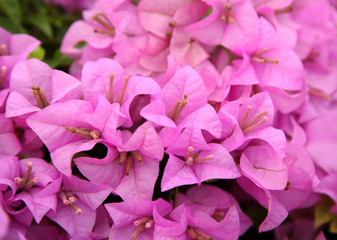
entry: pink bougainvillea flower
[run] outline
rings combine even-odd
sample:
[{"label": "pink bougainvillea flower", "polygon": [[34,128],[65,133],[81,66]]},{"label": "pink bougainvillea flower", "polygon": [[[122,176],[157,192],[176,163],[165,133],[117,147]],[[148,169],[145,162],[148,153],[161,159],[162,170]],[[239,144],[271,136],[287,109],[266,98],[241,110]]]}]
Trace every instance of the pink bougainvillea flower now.
[{"label": "pink bougainvillea flower", "polygon": [[58,200],[56,212],[49,211],[46,216],[64,228],[73,239],[86,239],[91,235],[95,224],[96,214],[96,210],[111,192],[111,188],[107,187],[107,186],[95,184],[78,178],[74,176],[68,177],[63,175],[62,178],[63,184],[58,194]]},{"label": "pink bougainvillea flower", "polygon": [[272,86],[288,90],[303,90],[305,86],[303,65],[296,53],[288,46],[284,44],[278,36],[276,31],[268,21],[263,18],[260,18],[258,23],[261,27],[261,39],[256,47],[253,51],[249,52],[254,69],[261,85]]},{"label": "pink bougainvillea flower", "polygon": [[93,101],[95,105],[100,94],[106,97],[110,103],[118,103],[121,107],[121,111],[126,117],[124,126],[130,127],[132,123],[130,111],[130,105],[137,95],[141,95],[145,97],[144,95],[152,95],[160,93],[160,88],[154,80],[148,77],[134,76],[129,77],[122,66],[114,60],[103,58],[95,62],[89,62],[84,65],[82,83],[83,81],[83,92],[85,100]]},{"label": "pink bougainvillea flower", "polygon": [[[194,212],[202,212],[206,214],[211,217],[218,222],[224,224],[224,226],[222,226],[223,230],[229,228],[231,231],[221,236],[217,234],[217,238],[221,239],[225,237],[230,238],[237,238],[238,230],[239,229],[240,235],[244,234],[252,224],[252,221],[242,211],[238,203],[233,196],[226,192],[214,186],[208,185],[202,185],[200,186],[193,186],[187,191],[186,196],[179,194],[178,201],[178,205],[183,203],[187,206],[191,208],[190,214],[192,214],[192,216]],[[240,218],[240,223],[235,220],[230,218],[227,214],[232,214],[236,217]],[[200,226],[206,231],[205,234],[209,231],[205,226]],[[234,212],[236,211],[233,208],[234,205],[238,214],[237,216]],[[229,209],[231,209],[232,213],[228,213]],[[215,229],[214,232],[217,232]],[[237,225],[233,224],[236,223]],[[235,231],[232,230],[236,229]]]},{"label": "pink bougainvillea flower", "polygon": [[59,225],[69,234],[72,239],[80,240],[81,239],[87,239],[89,238],[95,223],[96,215],[96,211],[89,208],[79,199],[76,200],[76,209],[81,209],[81,214],[76,214],[76,212],[79,213],[79,212],[68,206],[64,204],[60,198],[57,205],[57,211],[53,212],[51,211],[47,213],[47,217]]},{"label": "pink bougainvillea flower", "polygon": [[188,221],[186,208],[183,203],[168,213],[159,207],[155,206],[153,210],[153,218],[155,223],[154,230],[154,239],[165,239],[174,240],[172,239],[182,240],[186,239],[187,235],[186,233],[188,229],[187,230],[188,225]]},{"label": "pink bougainvillea flower", "polygon": [[[232,157],[222,145],[211,143],[209,146],[209,150],[203,150],[198,147],[200,146],[190,146],[184,151],[171,151],[169,155],[169,159],[164,171],[161,188],[162,192],[178,186],[189,184],[201,184],[201,182],[212,179],[227,179],[236,178],[240,176]],[[184,160],[178,157],[176,156],[181,156]]]},{"label": "pink bougainvillea flower", "polygon": [[60,175],[52,165],[48,163],[41,159],[33,158],[24,159],[19,161],[20,167],[20,174],[13,179],[17,186],[17,189],[22,191],[18,193],[9,201],[7,203],[9,207],[15,206],[22,202],[23,202],[32,214],[36,222],[39,223],[44,215],[50,210],[56,211],[57,196],[57,192],[59,191],[61,183]]},{"label": "pink bougainvillea flower", "polygon": [[207,5],[203,2],[191,0],[175,1],[171,1],[164,4],[158,0],[145,0],[141,1],[138,7],[139,19],[143,27],[148,31],[162,38],[167,38],[168,33],[172,32],[172,28],[173,28],[177,25],[186,25],[194,22],[200,19],[204,14],[207,10]]},{"label": "pink bougainvillea flower", "polygon": [[[99,159],[90,157],[78,157],[74,159],[75,162],[82,174],[95,183],[104,184],[113,188],[113,192],[121,196],[124,200],[129,199],[151,199],[153,192],[155,182],[158,176],[159,168],[158,162],[163,158],[163,146],[160,138],[152,126],[151,122],[145,122],[132,134],[127,131],[122,131],[122,136],[126,142],[118,146],[118,151],[115,147],[111,147],[107,144],[106,146],[108,150],[107,154],[103,159]],[[98,171],[101,175],[96,175]],[[75,154],[74,150],[71,154]]]},{"label": "pink bougainvillea flower", "polygon": [[223,126],[222,139],[222,144],[230,151],[234,150],[241,146],[244,142],[255,139],[261,140],[267,143],[282,157],[285,155],[285,145],[286,141],[284,133],[280,130],[270,126],[274,118],[274,107],[269,95],[267,92],[262,92],[244,101],[245,102],[241,105],[237,102],[229,102],[223,105],[218,114]]},{"label": "pink bougainvillea flower", "polygon": [[[156,221],[154,219],[154,208],[162,214],[165,215],[171,212],[172,208],[170,204],[162,199],[159,199],[155,201],[147,200],[135,200],[131,199],[120,203],[115,203],[105,204],[105,207],[109,213],[114,222],[114,224],[111,229],[109,239],[123,238],[128,239],[153,239],[154,235],[154,229],[156,225]],[[138,206],[142,206],[141,208]]]},{"label": "pink bougainvillea flower", "polygon": [[126,173],[119,185],[115,188],[114,192],[121,196],[124,200],[131,199],[151,199],[153,194],[154,186],[159,173],[159,162],[162,158],[164,153],[164,148],[161,139],[153,127],[151,122],[146,122],[138,127],[136,131],[130,136],[130,133],[124,132],[123,135],[129,137],[126,142],[120,149],[120,157],[119,164],[125,164],[126,168]]},{"label": "pink bougainvillea flower", "polygon": [[189,66],[185,66],[176,72],[172,78],[167,83],[162,90],[162,99],[158,99],[158,102],[153,102],[148,105],[141,111],[141,115],[145,118],[159,125],[164,127],[160,132],[164,145],[167,146],[175,140],[176,140],[180,132],[176,127],[185,117],[207,103],[206,88],[204,83],[201,77],[194,69]]},{"label": "pink bougainvillea flower", "polygon": [[[214,0],[207,0],[206,2],[212,7],[209,15],[197,22],[184,28],[198,40],[206,44],[214,45],[218,45],[220,44],[233,51],[251,51],[256,45],[256,41],[259,39],[260,27],[258,23],[258,16],[250,1],[244,0],[227,1],[225,0],[218,1]],[[235,35],[235,38],[231,37]]]},{"label": "pink bougainvillea flower", "polygon": [[195,67],[205,60],[208,59],[209,55],[203,47],[188,33],[179,27],[175,27],[172,33],[169,49],[170,49],[170,54],[175,58],[179,65],[183,66],[188,65]]},{"label": "pink bougainvillea flower", "polygon": [[6,117],[15,117],[38,111],[53,103],[79,98],[81,94],[80,89],[80,82],[73,77],[59,70],[53,70],[46,64],[36,59],[28,59],[30,60],[23,61],[17,64],[13,69],[10,81],[10,88],[11,92],[8,97],[6,108]]},{"label": "pink bougainvillea flower", "polygon": [[25,34],[12,34],[0,27],[0,90],[4,88],[9,88],[9,79],[11,71],[15,64],[20,61],[26,59],[31,52],[37,47],[39,46],[40,42],[33,37]]}]

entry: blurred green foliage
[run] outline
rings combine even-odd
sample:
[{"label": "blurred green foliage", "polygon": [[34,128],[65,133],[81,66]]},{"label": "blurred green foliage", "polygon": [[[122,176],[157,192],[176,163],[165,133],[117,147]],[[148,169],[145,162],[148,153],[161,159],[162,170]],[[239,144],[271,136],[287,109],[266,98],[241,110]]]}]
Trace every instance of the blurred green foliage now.
[{"label": "blurred green foliage", "polygon": [[67,70],[72,61],[65,55],[60,53],[60,46],[64,35],[71,24],[76,20],[81,18],[81,12],[77,12],[67,13],[65,10],[58,6],[52,5],[46,5],[43,0],[0,0],[0,26],[13,33],[25,33],[35,37],[41,41],[41,47],[37,48],[30,56],[30,58],[37,58],[46,62],[53,68],[59,68],[57,69]]}]

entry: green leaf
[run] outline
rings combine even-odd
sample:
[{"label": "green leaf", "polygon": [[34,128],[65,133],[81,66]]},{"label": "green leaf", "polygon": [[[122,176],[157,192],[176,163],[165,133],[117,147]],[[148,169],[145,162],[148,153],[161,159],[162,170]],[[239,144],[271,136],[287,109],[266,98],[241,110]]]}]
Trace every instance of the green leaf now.
[{"label": "green leaf", "polygon": [[28,59],[35,58],[41,60],[43,60],[45,56],[45,52],[44,48],[43,48],[40,46],[38,46],[28,57]]},{"label": "green leaf", "polygon": [[77,43],[77,45],[76,43],[74,47],[80,49],[81,49],[88,44],[87,43],[86,41],[81,41]]},{"label": "green leaf", "polygon": [[72,60],[68,58],[68,56],[64,54],[61,53],[59,49],[56,49],[53,56],[51,59],[46,59],[45,61],[51,68],[55,68],[65,66],[69,66],[72,62]]},{"label": "green leaf", "polygon": [[0,10],[6,15],[7,15],[10,21],[13,25],[15,25],[17,32],[25,32],[25,31],[21,24],[21,11],[20,6],[18,0],[0,0]]},{"label": "green leaf", "polygon": [[314,209],[315,219],[315,226],[316,228],[324,224],[329,222],[335,218],[335,216],[332,212],[331,214],[330,208],[334,205],[334,202],[330,199],[326,198],[324,199],[323,199],[316,205]]},{"label": "green leaf", "polygon": [[52,28],[48,20],[48,18],[42,15],[30,15],[25,18],[25,22],[26,20],[27,22],[41,30],[48,38],[52,38],[53,36]]}]

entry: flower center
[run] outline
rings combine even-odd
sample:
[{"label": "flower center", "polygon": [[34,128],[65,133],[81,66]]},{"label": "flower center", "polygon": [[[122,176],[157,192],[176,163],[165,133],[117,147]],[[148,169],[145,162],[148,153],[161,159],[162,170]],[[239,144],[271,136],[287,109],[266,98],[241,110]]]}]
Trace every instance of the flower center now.
[{"label": "flower center", "polygon": [[176,102],[167,116],[175,122],[179,119],[180,116],[182,111],[186,105],[187,103],[186,98],[187,100],[187,95],[185,94],[182,100],[177,100]]},{"label": "flower center", "polygon": [[266,48],[265,49],[258,51],[257,50],[251,58],[252,61],[258,63],[265,63],[278,64],[279,62],[279,60],[277,59],[271,59],[264,57],[262,57],[263,54],[268,52],[269,50],[270,49]]},{"label": "flower center", "polygon": [[269,118],[265,116],[263,116],[267,114],[267,111],[265,110],[261,112],[261,113],[257,115],[249,121],[248,121],[251,111],[254,108],[248,104],[247,109],[245,114],[239,123],[239,125],[244,135],[254,130],[260,126],[261,126],[266,122],[267,122]]},{"label": "flower center", "polygon": [[133,161],[141,162],[143,159],[139,150],[134,150],[136,151],[126,152],[120,152],[120,158],[119,165],[122,165],[125,161],[126,167],[126,176],[129,176],[129,173],[133,164]]},{"label": "flower center", "polygon": [[224,10],[222,14],[221,15],[220,19],[222,22],[226,22],[227,24],[229,23],[233,23],[234,21],[233,15],[231,11],[232,9],[231,5],[227,2],[224,6]]},{"label": "flower center", "polygon": [[151,217],[144,217],[138,220],[134,221],[134,225],[139,227],[137,229],[132,235],[132,238],[130,239],[135,240],[138,236],[139,234],[145,230],[153,227],[154,223],[153,218]]},{"label": "flower center", "polygon": [[211,160],[215,159],[213,158],[215,157],[211,154],[207,156],[203,157],[198,157],[199,153],[194,153],[193,155],[194,150],[195,149],[191,146],[188,147],[188,152],[186,162],[185,160],[186,164],[187,165],[189,166],[194,163],[199,163]]},{"label": "flower center", "polygon": [[63,204],[70,207],[74,209],[75,213],[78,215],[80,215],[82,212],[81,208],[77,207],[74,203],[75,203],[77,199],[71,192],[66,191],[63,191],[59,192],[59,196],[63,202]]},{"label": "flower center", "polygon": [[16,177],[14,180],[18,188],[18,189],[29,190],[33,187],[32,186],[38,183],[38,179],[37,177],[31,178],[32,166],[33,168],[33,162],[31,161],[27,161],[26,164],[27,168],[28,168],[26,173],[23,178],[21,177]]},{"label": "flower center", "polygon": [[71,131],[69,132],[74,133],[85,138],[90,139],[98,139],[101,135],[100,131],[96,130],[92,130],[87,128],[81,128],[66,126],[66,130]]},{"label": "flower center", "polygon": [[5,44],[1,44],[0,47],[0,56],[4,56],[9,54],[8,51],[7,45]]},{"label": "flower center", "polygon": [[48,102],[44,93],[39,87],[33,86],[30,88],[33,90],[33,94],[34,98],[36,101],[38,107],[42,109],[48,106],[49,106],[49,102]]},{"label": "flower center", "polygon": [[115,33],[115,29],[108,17],[103,13],[97,13],[91,18],[94,20],[104,28],[106,29],[94,29],[94,32],[98,33],[107,34],[113,37],[114,37]]},{"label": "flower center", "polygon": [[188,228],[187,232],[189,236],[193,239],[202,240],[211,240],[214,239],[204,233],[201,229],[192,227],[188,227]]},{"label": "flower center", "polygon": [[130,78],[129,76],[125,76],[124,78],[124,82],[122,88],[117,97],[116,101],[114,101],[113,84],[114,80],[114,76],[111,72],[109,75],[109,81],[108,92],[106,92],[107,98],[111,104],[115,102],[121,104],[124,98],[126,89],[127,87],[128,82]]}]

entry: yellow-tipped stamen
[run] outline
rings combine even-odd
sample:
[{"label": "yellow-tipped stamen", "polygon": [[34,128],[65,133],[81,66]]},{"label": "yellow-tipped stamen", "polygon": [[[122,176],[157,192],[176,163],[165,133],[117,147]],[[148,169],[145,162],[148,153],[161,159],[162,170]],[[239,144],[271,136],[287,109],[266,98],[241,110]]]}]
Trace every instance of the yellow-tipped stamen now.
[{"label": "yellow-tipped stamen", "polygon": [[177,107],[177,108],[173,117],[172,119],[175,123],[179,118],[180,116],[182,111],[187,104],[187,95],[185,94],[182,101],[181,102]]},{"label": "yellow-tipped stamen", "polygon": [[242,127],[247,119],[250,113],[253,108],[253,107],[249,105],[248,104],[247,109],[244,116],[239,123],[240,128],[242,128]]},{"label": "yellow-tipped stamen", "polygon": [[210,240],[212,240],[212,238],[204,233],[201,229],[197,228],[195,228],[195,232],[199,235],[205,239]]},{"label": "yellow-tipped stamen", "polygon": [[147,229],[151,228],[154,224],[153,218],[152,220],[151,218],[149,221],[145,223],[145,228]]},{"label": "yellow-tipped stamen", "polygon": [[103,13],[97,13],[91,18],[94,20],[99,23],[99,24],[105,28],[107,29],[105,30],[95,29],[94,31],[98,33],[107,34],[111,35],[113,38],[115,34],[115,29],[108,17]]},{"label": "yellow-tipped stamen", "polygon": [[142,217],[141,219],[134,221],[134,225],[137,226],[141,226],[139,225],[144,224],[148,222],[151,218],[149,217]]},{"label": "yellow-tipped stamen", "polygon": [[66,126],[66,130],[70,131],[70,132],[78,135],[83,137],[87,139],[98,139],[100,137],[101,133],[97,130],[93,130],[86,128],[78,128],[74,127]]},{"label": "yellow-tipped stamen", "polygon": [[332,97],[330,95],[326,94],[320,90],[315,88],[310,88],[309,92],[310,92],[311,95],[322,98],[330,102],[333,101]]},{"label": "yellow-tipped stamen", "polygon": [[132,159],[130,156],[128,159],[127,157],[126,164],[126,176],[129,176],[129,173],[131,169],[132,163]]},{"label": "yellow-tipped stamen", "polygon": [[142,232],[146,229],[144,224],[140,225],[137,229],[132,235],[131,240],[135,240],[141,232]]},{"label": "yellow-tipped stamen", "polygon": [[265,63],[278,64],[279,62],[279,60],[275,59],[270,59],[262,57],[257,56],[253,56],[252,59],[253,62],[260,63]]},{"label": "yellow-tipped stamen", "polygon": [[78,207],[74,204],[69,204],[70,207],[73,208],[76,214],[77,215],[83,214],[82,213],[82,212],[81,208]]},{"label": "yellow-tipped stamen", "polygon": [[69,205],[70,202],[69,201],[65,193],[65,192],[62,191],[58,193],[58,194],[62,201],[64,205]]},{"label": "yellow-tipped stamen", "polygon": [[245,134],[246,134],[254,130],[260,126],[261,126],[270,119],[267,117],[263,117],[263,119],[259,122],[251,126],[244,129],[243,132]]},{"label": "yellow-tipped stamen", "polygon": [[127,152],[120,152],[120,158],[119,165],[122,165],[125,161],[127,156]]},{"label": "yellow-tipped stamen", "polygon": [[206,161],[212,160],[214,159],[214,155],[210,154],[210,155],[203,157],[198,157],[193,159],[193,162],[196,163],[200,163]]},{"label": "yellow-tipped stamen", "polygon": [[44,93],[39,87],[33,86],[30,88],[33,90],[33,94],[34,98],[36,101],[38,107],[42,109],[48,106],[49,106],[49,102],[48,102]]},{"label": "yellow-tipped stamen", "polygon": [[258,63],[265,63],[278,64],[279,62],[279,60],[277,59],[271,59],[263,57],[261,56],[264,54],[268,52],[269,50],[268,48],[264,48],[264,49],[256,51],[252,57],[251,58],[252,61]]},{"label": "yellow-tipped stamen", "polygon": [[134,159],[139,162],[141,162],[143,159],[139,150],[134,150],[136,151],[132,151],[131,154],[133,158]]},{"label": "yellow-tipped stamen", "polygon": [[114,98],[113,87],[114,76],[113,74],[109,74],[109,87],[107,95],[107,97],[110,103],[113,103],[113,96]]},{"label": "yellow-tipped stamen", "polygon": [[267,111],[265,110],[263,111],[259,114],[253,118],[253,119],[246,123],[244,123],[244,126],[243,124],[242,129],[245,129],[249,127],[253,124],[258,120],[263,117],[263,116],[267,114]]},{"label": "yellow-tipped stamen", "polygon": [[176,22],[171,22],[167,25],[170,25],[168,26],[172,28],[176,26]]},{"label": "yellow-tipped stamen", "polygon": [[100,137],[101,133],[97,130],[94,130],[90,132],[90,136],[94,139],[98,139]]},{"label": "yellow-tipped stamen", "polygon": [[27,173],[26,171],[25,175],[23,179],[25,183],[29,181],[31,177],[32,168],[33,166],[33,162],[31,161],[27,161],[26,163],[27,169]]},{"label": "yellow-tipped stamen", "polygon": [[121,104],[123,100],[125,93],[128,82],[130,77],[129,76],[125,76],[125,79],[122,89],[119,94],[116,101],[117,103]]},{"label": "yellow-tipped stamen", "polygon": [[168,114],[168,116],[167,114],[168,118],[173,119],[174,116],[176,111],[177,111],[178,106],[182,103],[181,102],[180,100],[177,100],[171,110]]},{"label": "yellow-tipped stamen", "polygon": [[68,199],[70,204],[72,204],[76,202],[77,200],[77,198],[70,192],[65,192],[65,194],[67,198]]},{"label": "yellow-tipped stamen", "polygon": [[14,178],[14,181],[17,186],[18,189],[20,189],[24,187],[25,186],[25,182],[24,182],[23,178],[19,177],[15,177],[17,178]]},{"label": "yellow-tipped stamen", "polygon": [[27,182],[26,183],[24,187],[25,190],[30,190],[33,186],[34,185],[38,183],[38,179],[39,178],[35,177],[31,179]]}]

